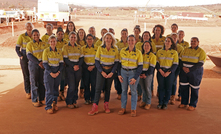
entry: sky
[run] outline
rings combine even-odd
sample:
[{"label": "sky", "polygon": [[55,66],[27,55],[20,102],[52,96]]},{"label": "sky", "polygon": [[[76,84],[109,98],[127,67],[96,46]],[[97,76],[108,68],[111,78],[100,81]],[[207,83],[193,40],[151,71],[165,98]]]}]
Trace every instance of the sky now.
[{"label": "sky", "polygon": [[135,7],[140,6],[144,7],[147,3],[149,1],[148,6],[188,6],[199,5],[216,4],[218,3],[221,4],[221,0],[150,0],[150,1],[148,0],[58,0],[61,1],[65,1],[69,3],[72,3],[76,5],[88,6],[105,7],[123,6],[133,6]]}]

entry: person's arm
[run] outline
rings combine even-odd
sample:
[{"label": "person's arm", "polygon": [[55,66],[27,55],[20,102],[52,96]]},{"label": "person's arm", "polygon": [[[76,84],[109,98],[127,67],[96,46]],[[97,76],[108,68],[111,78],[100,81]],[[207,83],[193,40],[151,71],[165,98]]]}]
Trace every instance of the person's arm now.
[{"label": "person's arm", "polygon": [[146,76],[152,74],[153,74],[156,64],[156,56],[155,55],[151,55],[150,60],[150,65],[146,73]]},{"label": "person's arm", "polygon": [[64,56],[60,55],[59,68],[60,73],[62,71],[64,67],[64,65],[63,57]]},{"label": "person's arm", "polygon": [[66,47],[68,46],[64,46],[62,49],[63,59],[66,65],[71,66],[73,68],[74,67],[73,63],[69,60],[68,56],[68,52]]},{"label": "person's arm", "polygon": [[119,60],[119,55],[118,50],[119,49],[115,48],[115,61],[111,72],[114,73],[115,73],[118,66]]},{"label": "person's arm", "polygon": [[47,50],[46,48],[43,52],[43,54],[42,59],[44,68],[51,73],[52,71],[50,65],[49,67],[48,60]]},{"label": "person's arm", "polygon": [[33,51],[31,46],[32,46],[31,42],[29,42],[26,47],[26,52],[28,60],[29,60],[36,64],[39,64],[40,62],[32,53]]},{"label": "person's arm", "polygon": [[100,63],[100,55],[101,47],[98,47],[95,58],[95,65],[98,71],[101,73],[103,70]]},{"label": "person's arm", "polygon": [[16,44],[15,50],[18,56],[20,57],[24,56],[23,55],[21,51],[21,47],[23,42],[22,41],[22,36],[20,35]]},{"label": "person's arm", "polygon": [[173,72],[172,73],[176,71],[177,68],[179,63],[177,62],[179,62],[178,53],[176,52],[173,57],[173,64],[170,69],[169,71]]},{"label": "person's arm", "polygon": [[188,69],[191,71],[193,71],[202,67],[204,64],[206,60],[206,54],[204,50],[201,50],[201,52],[199,58],[199,62],[194,65]]},{"label": "person's arm", "polygon": [[138,59],[137,60],[138,62],[138,66],[134,77],[133,77],[136,81],[137,79],[140,75],[143,69],[143,59],[142,54],[139,50],[138,55]]}]

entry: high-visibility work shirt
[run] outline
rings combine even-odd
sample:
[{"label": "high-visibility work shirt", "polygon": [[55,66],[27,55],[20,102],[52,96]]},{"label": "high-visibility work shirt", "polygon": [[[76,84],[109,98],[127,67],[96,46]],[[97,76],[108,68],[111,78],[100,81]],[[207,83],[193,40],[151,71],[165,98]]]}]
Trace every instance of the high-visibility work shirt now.
[{"label": "high-visibility work shirt", "polygon": [[[143,42],[140,42],[136,43],[136,48],[142,52],[142,48]],[[151,42],[153,53],[157,54],[156,53],[157,49],[156,51],[156,46],[154,42]]]},{"label": "high-visibility work shirt", "polygon": [[150,71],[153,71],[148,73],[152,74],[154,69],[156,65],[156,57],[154,53],[150,52],[149,53],[143,54],[143,71],[149,71],[150,67],[151,68],[153,69]]},{"label": "high-visibility work shirt", "polygon": [[[42,41],[47,43],[47,45],[48,43],[49,45],[48,40],[50,36],[46,33],[46,34],[41,37],[41,39]],[[54,34],[53,34],[51,35],[56,35]]]},{"label": "high-visibility work shirt", "polygon": [[34,40],[32,41],[31,41],[27,44],[26,51],[27,55],[30,54],[37,58],[39,60],[37,61],[42,61],[42,56],[44,49],[48,48],[49,46],[48,44],[40,40],[39,39],[39,43]]},{"label": "high-visibility work shirt", "polygon": [[[172,49],[166,50],[164,48],[159,50],[158,50],[156,55],[157,59],[157,63],[160,65],[156,67],[158,68],[156,69],[161,69],[159,68],[171,70],[171,72],[175,72],[176,69],[178,65],[178,55],[177,51]],[[171,66],[175,65],[174,66],[174,67]]]},{"label": "high-visibility work shirt", "polygon": [[154,43],[156,47],[156,51],[158,51],[158,50],[163,48],[165,39],[167,38],[163,36],[161,36],[158,40],[158,42],[154,36],[151,38],[152,42],[154,42]]},{"label": "high-visibility work shirt", "polygon": [[93,38],[93,41],[94,39],[93,43],[94,45],[97,41],[98,39],[99,41],[99,38],[95,36]]},{"label": "high-visibility work shirt", "polygon": [[141,51],[137,49],[134,47],[133,51],[129,52],[129,47],[125,48],[123,48],[120,52],[120,62],[122,66],[122,68],[127,69],[135,69],[139,66],[137,65],[143,65],[143,59]]},{"label": "high-visibility work shirt", "polygon": [[94,45],[98,47],[102,44],[102,37],[101,39],[97,40],[95,44]]},{"label": "high-visibility work shirt", "polygon": [[181,45],[177,44],[176,43],[177,47],[178,57],[179,55],[180,59],[183,52],[184,49]]},{"label": "high-visibility work shirt", "polygon": [[86,45],[86,42],[84,40],[80,40],[78,45],[80,45],[82,47]]},{"label": "high-visibility work shirt", "polygon": [[180,44],[178,40],[177,43],[178,44],[180,45],[184,48],[188,48],[190,46],[189,43],[183,40],[182,40]]},{"label": "high-visibility work shirt", "polygon": [[45,49],[43,53],[43,59],[42,57],[43,63],[47,63],[50,67],[58,67],[60,63],[63,63],[63,58],[62,51],[59,49],[55,48],[55,51],[52,50],[51,47],[49,47]]},{"label": "high-visibility work shirt", "polygon": [[98,47],[93,45],[89,48],[89,47],[87,44],[85,47],[84,45],[81,49],[82,52],[81,52],[84,58],[84,63],[85,61],[86,65],[90,66],[95,65],[95,57]]},{"label": "high-visibility work shirt", "polygon": [[63,39],[69,42],[69,34],[68,33],[64,33],[64,38]]},{"label": "high-visibility work shirt", "polygon": [[197,46],[196,48],[192,49],[191,47],[187,48],[185,48],[181,57],[182,64],[184,67],[188,67],[190,70],[191,71],[192,71],[198,68],[202,67],[206,60],[206,55],[205,51],[201,48]]},{"label": "high-visibility work shirt", "polygon": [[125,45],[123,41],[118,41],[116,44],[116,45],[118,48],[119,53],[121,49],[127,47],[128,47],[128,43],[126,41]]},{"label": "high-visibility work shirt", "polygon": [[75,42],[74,48],[69,42],[68,45],[65,45],[62,50],[63,56],[63,58],[68,58],[71,62],[75,62],[78,63],[80,58],[84,56],[81,54],[81,46],[76,44]]},{"label": "high-visibility work shirt", "polygon": [[27,47],[28,42],[32,41],[32,38],[29,37],[27,33],[28,32],[25,33],[20,35],[17,41],[16,46],[16,47],[20,47],[22,50],[26,50],[26,45]]},{"label": "high-visibility work shirt", "polygon": [[57,40],[56,48],[62,51],[62,48],[69,43],[67,42],[69,41],[67,41],[63,39],[60,41]]}]

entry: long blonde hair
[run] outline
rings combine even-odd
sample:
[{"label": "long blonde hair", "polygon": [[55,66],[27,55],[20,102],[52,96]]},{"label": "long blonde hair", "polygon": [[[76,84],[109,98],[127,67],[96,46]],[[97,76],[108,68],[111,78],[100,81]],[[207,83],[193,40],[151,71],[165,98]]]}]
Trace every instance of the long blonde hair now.
[{"label": "long blonde hair", "polygon": [[116,44],[117,42],[113,34],[109,32],[105,33],[102,39],[102,44],[101,45],[102,47],[105,43],[105,41],[104,41],[106,36],[109,35],[112,37],[112,45],[111,43],[112,46],[117,48]]}]

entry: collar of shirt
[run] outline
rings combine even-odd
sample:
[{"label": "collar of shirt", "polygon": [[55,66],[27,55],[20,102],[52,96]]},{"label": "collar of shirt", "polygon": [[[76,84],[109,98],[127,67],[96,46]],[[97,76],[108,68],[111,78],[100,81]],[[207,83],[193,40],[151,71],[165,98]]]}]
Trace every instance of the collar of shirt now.
[{"label": "collar of shirt", "polygon": [[[165,46],[164,45],[163,50],[165,50]],[[168,49],[171,50],[171,48]]]},{"label": "collar of shirt", "polygon": [[[71,46],[72,46],[69,41],[68,45]],[[75,42],[75,46],[78,46],[76,44]]]},{"label": "collar of shirt", "polygon": [[[55,46],[55,50],[57,53],[57,48]],[[50,51],[53,51],[51,47],[50,46]]]},{"label": "collar of shirt", "polygon": [[57,42],[62,42],[63,42],[63,38],[62,37],[61,41],[57,40]]},{"label": "collar of shirt", "polygon": [[29,33],[25,32],[25,36],[28,36],[28,34]]},{"label": "collar of shirt", "polygon": [[[101,47],[106,48],[106,44],[105,44]],[[111,48],[115,48],[112,46],[111,44]]]},{"label": "collar of shirt", "polygon": [[[136,49],[134,45],[133,51],[136,52]],[[129,47],[127,47],[126,51],[130,50],[129,49]]]},{"label": "collar of shirt", "polygon": [[[181,43],[184,43],[184,40],[182,40]],[[179,40],[176,42],[179,43]]]},{"label": "collar of shirt", "polygon": [[151,51],[150,51],[145,54],[149,55]]},{"label": "collar of shirt", "polygon": [[[86,48],[88,48],[89,47],[87,43]],[[92,44],[93,49],[94,48],[94,44]]]},{"label": "collar of shirt", "polygon": [[[194,49],[196,50],[200,47],[198,46],[195,48]],[[192,47],[188,47],[191,48],[192,50]]]},{"label": "collar of shirt", "polygon": [[[155,39],[155,33],[152,37],[152,39]],[[162,38],[162,35],[160,35],[160,38]]]},{"label": "collar of shirt", "polygon": [[[41,38],[40,40],[39,38],[39,42],[42,42]],[[33,38],[33,42],[36,43],[36,42]]]}]

